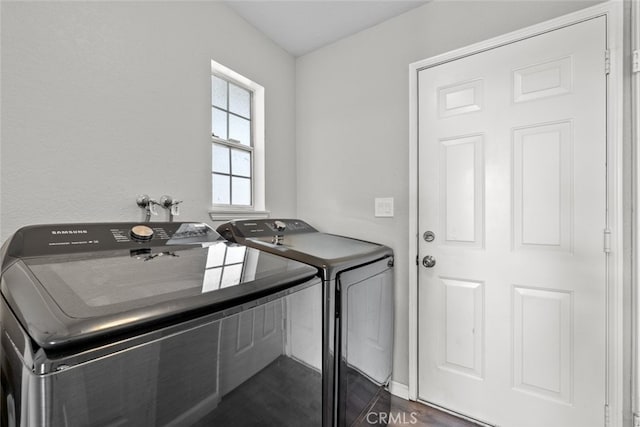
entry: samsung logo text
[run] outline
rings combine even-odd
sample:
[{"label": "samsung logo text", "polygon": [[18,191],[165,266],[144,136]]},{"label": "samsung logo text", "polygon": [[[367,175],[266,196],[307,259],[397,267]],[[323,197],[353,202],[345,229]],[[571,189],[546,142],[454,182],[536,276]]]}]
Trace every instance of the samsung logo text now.
[{"label": "samsung logo text", "polygon": [[84,234],[88,234],[88,230],[52,230],[51,233],[53,235],[71,235]]}]

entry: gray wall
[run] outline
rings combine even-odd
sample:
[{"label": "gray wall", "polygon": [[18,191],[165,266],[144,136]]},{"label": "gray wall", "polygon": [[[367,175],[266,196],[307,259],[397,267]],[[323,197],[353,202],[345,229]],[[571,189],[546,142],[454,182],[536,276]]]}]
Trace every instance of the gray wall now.
[{"label": "gray wall", "polygon": [[[298,216],[306,219],[320,229],[384,243],[392,247],[396,255],[396,312],[394,364],[393,380],[408,384],[408,272],[412,262],[408,258],[408,202],[409,168],[408,64],[499,35],[589,6],[595,2],[453,1],[435,1],[398,17],[298,59],[296,91],[297,117]],[[374,197],[395,197],[395,218],[374,218]]]},{"label": "gray wall", "polygon": [[1,1],[1,182],[0,237],[3,241],[20,225],[49,222],[139,220],[142,216],[134,201],[137,194],[146,193],[156,198],[168,193],[183,201],[181,219],[208,220],[211,187],[210,110],[210,59],[216,60],[266,87],[267,207],[277,216],[295,216],[295,59],[266,38],[221,2],[11,2]]}]

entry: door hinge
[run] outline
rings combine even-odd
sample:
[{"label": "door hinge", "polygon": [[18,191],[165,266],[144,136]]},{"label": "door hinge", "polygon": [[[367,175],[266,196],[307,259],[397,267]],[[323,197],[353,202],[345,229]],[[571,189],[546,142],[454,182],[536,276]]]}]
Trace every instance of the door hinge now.
[{"label": "door hinge", "polygon": [[608,254],[609,253],[611,252],[611,230],[609,229],[605,229],[603,235],[604,233],[603,244],[604,248],[604,252]]},{"label": "door hinge", "polygon": [[610,408],[608,404],[605,404],[604,409],[604,424],[605,426],[609,426],[610,424]]},{"label": "door hinge", "polygon": [[417,255],[416,258],[416,265],[419,266],[419,255]]},{"label": "door hinge", "polygon": [[640,50],[634,50],[632,56],[632,73],[636,73],[640,72]]},{"label": "door hinge", "polygon": [[610,74],[611,66],[610,54],[610,50],[606,50],[605,53],[605,73],[606,75]]},{"label": "door hinge", "polygon": [[634,413],[633,416],[633,427],[640,427],[640,415],[636,413]]}]

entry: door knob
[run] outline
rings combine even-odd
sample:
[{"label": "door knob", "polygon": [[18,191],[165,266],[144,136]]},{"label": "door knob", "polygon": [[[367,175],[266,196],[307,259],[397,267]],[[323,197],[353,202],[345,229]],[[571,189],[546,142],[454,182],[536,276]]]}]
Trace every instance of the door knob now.
[{"label": "door knob", "polygon": [[432,256],[428,255],[423,258],[422,263],[425,268],[431,268],[435,266],[436,264],[436,259]]}]

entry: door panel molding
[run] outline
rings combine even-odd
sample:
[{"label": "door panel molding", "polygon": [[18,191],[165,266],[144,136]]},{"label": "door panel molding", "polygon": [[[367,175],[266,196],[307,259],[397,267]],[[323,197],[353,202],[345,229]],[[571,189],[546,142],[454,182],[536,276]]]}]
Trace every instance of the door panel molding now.
[{"label": "door panel molding", "polygon": [[[512,129],[512,177],[513,183],[512,205],[513,230],[513,250],[552,250],[573,253],[573,190],[574,184],[573,161],[573,143],[572,120],[566,120],[550,124],[536,124]],[[542,180],[533,177],[532,173],[536,167],[543,167],[547,172]],[[533,206],[552,206],[556,209],[549,211],[532,210]],[[557,156],[540,156],[544,153],[557,153]]]},{"label": "door panel molding", "polygon": [[[418,126],[418,75],[419,71],[539,35],[605,15],[607,22],[607,47],[610,54],[610,70],[607,76],[607,230],[611,236],[610,250],[608,254],[607,283],[607,345],[606,388],[608,425],[622,427],[624,414],[623,337],[624,314],[623,291],[624,258],[623,253],[623,205],[630,202],[623,191],[626,177],[631,176],[631,171],[623,170],[623,113],[623,29],[622,22],[624,5],[622,1],[610,1],[507,34],[410,64],[409,69],[409,110],[410,118],[409,141],[409,259],[419,259],[418,245],[421,237],[418,228],[418,189],[419,185]],[[418,272],[420,267],[418,263],[409,270],[409,399],[418,400]],[[467,86],[460,96],[452,99],[451,113],[473,113],[473,111],[462,111],[473,106],[471,99],[475,86]],[[545,79],[551,77],[542,75],[537,83],[542,91],[537,95],[562,96],[558,91],[551,93],[544,90]],[[553,62],[562,77],[562,70],[571,66],[564,57]],[[571,83],[560,77],[559,82],[563,90],[570,90]],[[522,102],[532,93],[523,93]]]},{"label": "door panel molding", "polygon": [[[440,206],[440,223],[438,231],[446,245],[461,245],[482,248],[484,240],[484,148],[484,134],[478,134],[469,136],[453,137],[439,140],[440,150],[440,198],[438,202]],[[465,170],[473,170],[472,180],[463,176]]]},{"label": "door panel molding", "polygon": [[560,59],[532,65],[513,71],[513,99],[514,103],[525,102],[569,93],[572,91],[573,83],[572,69],[573,65],[572,57],[568,56]]},{"label": "door panel molding", "polygon": [[[482,380],[484,375],[484,306],[485,302],[484,293],[484,282],[440,277],[440,281],[443,288],[443,302],[445,319],[442,323],[444,327],[440,332],[440,339],[443,344],[438,367],[458,374],[470,376],[477,379]],[[454,308],[463,306],[466,310],[458,310]]]},{"label": "door panel molding", "polygon": [[[570,405],[573,397],[572,385],[574,372],[573,359],[574,348],[571,333],[573,326],[573,294],[565,290],[538,288],[512,285],[513,315],[515,322],[513,326],[513,389]],[[543,319],[542,325],[539,319]]]}]

